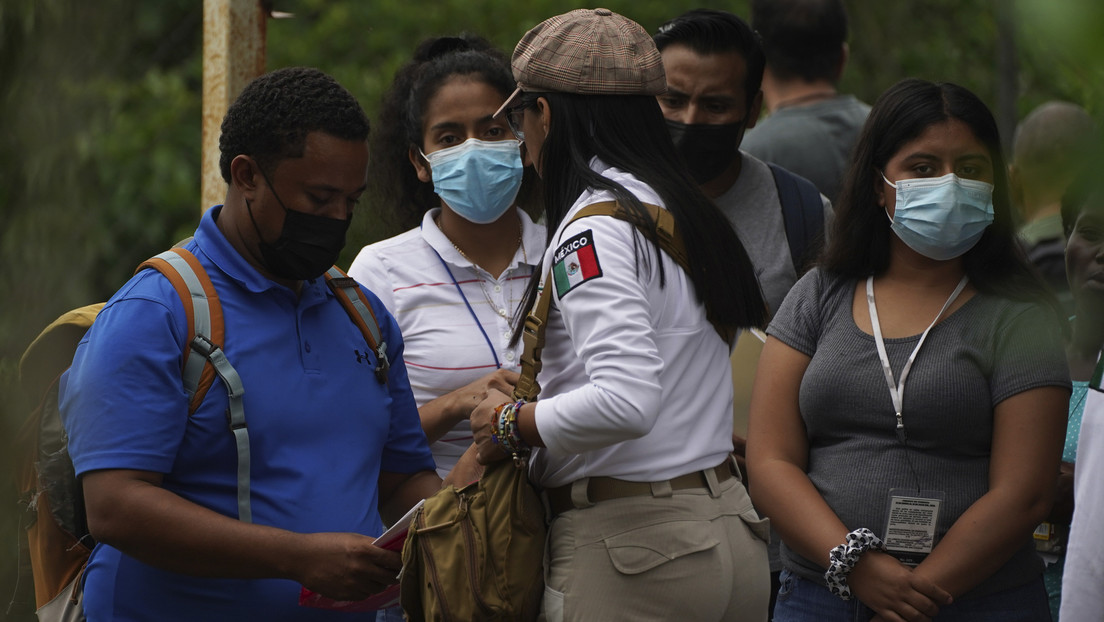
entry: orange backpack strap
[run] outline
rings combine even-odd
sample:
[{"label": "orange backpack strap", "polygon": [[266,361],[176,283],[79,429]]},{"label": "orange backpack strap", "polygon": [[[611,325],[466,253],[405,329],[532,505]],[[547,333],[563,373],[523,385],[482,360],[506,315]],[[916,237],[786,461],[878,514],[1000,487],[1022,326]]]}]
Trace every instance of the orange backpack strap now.
[{"label": "orange backpack strap", "polygon": [[[187,318],[188,332],[186,342],[194,345],[198,339],[220,348],[225,341],[224,322],[218,295],[205,270],[193,254],[182,248],[172,248],[142,263],[137,269],[154,268],[168,279],[181,299]],[[216,372],[213,366],[206,358],[189,356],[194,348],[190,347],[184,351],[184,362],[183,375],[186,389],[190,397],[189,412],[194,413],[203,400],[213,382]]]},{"label": "orange backpack strap", "polygon": [[228,394],[229,406],[227,413],[230,430],[234,434],[238,460],[237,481],[238,518],[244,522],[251,522],[250,486],[250,448],[243,404],[244,387],[238,374],[228,360],[222,348],[225,341],[224,320],[218,297],[208,274],[193,254],[182,247],[174,247],[141,264],[138,269],[153,268],[168,279],[180,297],[187,315],[188,327],[187,347],[184,352],[183,381],[189,397],[189,413],[195,413],[212,384],[216,373],[221,378]]},{"label": "orange backpack strap", "polygon": [[376,354],[377,362],[374,370],[378,381],[382,384],[386,384],[389,368],[389,362],[386,350],[387,344],[382,338],[378,323],[370,304],[359,284],[335,265],[325,273],[326,282],[361,332],[370,349]]}]

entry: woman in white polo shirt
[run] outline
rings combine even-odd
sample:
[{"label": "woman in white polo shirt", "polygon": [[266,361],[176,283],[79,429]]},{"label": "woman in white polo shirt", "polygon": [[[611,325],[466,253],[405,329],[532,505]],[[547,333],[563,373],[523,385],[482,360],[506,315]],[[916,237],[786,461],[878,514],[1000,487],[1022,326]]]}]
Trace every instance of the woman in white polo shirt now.
[{"label": "woman in white polo shirt", "polygon": [[[529,478],[545,490],[551,511],[544,606],[545,620],[766,620],[769,585],[765,530],[731,464],[732,396],[729,344],[736,330],[765,323],[766,309],[747,254],[722,214],[700,190],[678,157],[655,96],[666,89],[662,60],[649,35],[637,24],[606,9],[576,10],[548,20],[528,32],[514,51],[512,65],[519,88],[505,109],[543,181],[549,238],[538,277],[551,297],[539,382],[543,388],[536,402],[517,402],[495,391],[471,415],[481,462],[532,451]],[[685,271],[658,243],[654,222],[671,217],[684,244],[689,268]],[[608,214],[572,219],[586,207],[615,200],[632,222]]]},{"label": "woman in white polo shirt", "polygon": [[[397,319],[405,341],[404,357],[422,421],[442,478],[446,476],[473,442],[468,417],[490,387],[509,392],[517,378],[519,348],[509,345],[513,316],[543,248],[545,230],[514,204],[524,177],[519,147],[505,120],[490,118],[515,87],[506,58],[484,39],[468,36],[429,39],[420,45],[411,61],[400,69],[384,101],[371,143],[373,202],[413,228],[400,235],[362,248],[348,273],[377,294]],[[449,480],[461,484],[478,478],[479,469],[474,460],[467,460]]]}]

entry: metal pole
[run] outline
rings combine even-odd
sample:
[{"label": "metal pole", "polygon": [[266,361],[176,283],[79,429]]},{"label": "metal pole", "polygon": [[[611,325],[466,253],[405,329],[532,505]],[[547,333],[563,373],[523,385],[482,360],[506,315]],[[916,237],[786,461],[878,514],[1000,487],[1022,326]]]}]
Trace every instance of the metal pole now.
[{"label": "metal pole", "polygon": [[218,144],[221,123],[228,107],[250,80],[264,73],[266,26],[270,0],[204,0],[203,77],[201,172],[201,211],[224,202],[227,186],[220,173]]}]

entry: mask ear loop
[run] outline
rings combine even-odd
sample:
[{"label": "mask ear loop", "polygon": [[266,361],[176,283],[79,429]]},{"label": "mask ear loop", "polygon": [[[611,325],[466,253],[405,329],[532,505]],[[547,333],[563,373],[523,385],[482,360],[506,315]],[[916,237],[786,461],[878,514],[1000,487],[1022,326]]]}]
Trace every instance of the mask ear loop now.
[{"label": "mask ear loop", "polygon": [[258,169],[265,180],[271,191],[279,204],[285,212],[290,211],[286,206],[276,191],[272,183],[267,175],[263,169],[258,164]]},{"label": "mask ear loop", "polygon": [[247,212],[253,225],[259,240],[263,243],[267,243],[264,239],[262,233],[261,233],[253,215],[251,207],[251,202],[248,200],[246,200]]},{"label": "mask ear loop", "polygon": [[[288,210],[279,196],[269,178],[261,166],[252,158],[250,159],[262,176],[278,203],[285,212],[285,217]],[[260,230],[255,220],[251,207],[251,202],[246,199],[247,212],[253,225],[259,240],[263,243],[268,244]]]},{"label": "mask ear loop", "polygon": [[[885,182],[885,183],[896,190],[898,185],[893,182],[889,181],[886,177],[883,170],[880,174]],[[894,221],[893,217],[888,213],[888,208],[885,206],[883,206],[883,210],[891,224],[892,225]]]}]

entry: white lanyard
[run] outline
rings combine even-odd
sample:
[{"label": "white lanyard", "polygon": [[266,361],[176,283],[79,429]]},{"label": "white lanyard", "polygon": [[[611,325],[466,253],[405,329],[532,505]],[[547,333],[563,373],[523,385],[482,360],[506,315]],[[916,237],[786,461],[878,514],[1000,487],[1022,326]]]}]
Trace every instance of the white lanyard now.
[{"label": "white lanyard", "polygon": [[876,308],[873,290],[873,276],[867,277],[866,290],[869,312],[878,352],[889,389],[896,416],[896,431],[899,441],[904,443],[906,439],[902,413],[904,389],[906,380],[915,359],[928,334],[943,314],[961,293],[969,278],[964,275],[933,321],[922,334],[919,341],[907,360],[897,384],[894,383],[893,374],[881,330]]}]

